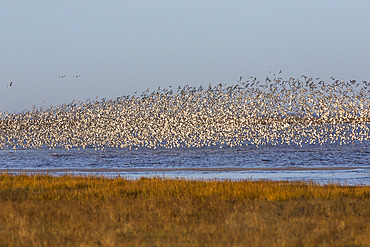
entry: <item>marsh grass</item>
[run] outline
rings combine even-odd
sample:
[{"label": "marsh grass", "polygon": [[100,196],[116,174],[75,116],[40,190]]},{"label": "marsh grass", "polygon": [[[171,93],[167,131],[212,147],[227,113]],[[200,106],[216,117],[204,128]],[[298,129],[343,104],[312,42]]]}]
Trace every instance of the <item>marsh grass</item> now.
[{"label": "marsh grass", "polygon": [[78,176],[20,175],[1,174],[0,179],[0,246],[370,246],[370,186],[347,186],[336,184],[321,185],[312,182],[262,181],[210,181],[157,178],[142,178],[138,180],[130,180],[123,178],[110,179],[101,177]]}]

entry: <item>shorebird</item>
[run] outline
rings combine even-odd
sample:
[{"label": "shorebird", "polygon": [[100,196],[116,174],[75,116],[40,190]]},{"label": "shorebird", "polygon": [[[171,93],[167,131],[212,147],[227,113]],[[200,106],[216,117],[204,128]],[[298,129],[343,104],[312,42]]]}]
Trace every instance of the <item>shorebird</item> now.
[{"label": "shorebird", "polygon": [[333,80],[326,81],[317,81],[304,75],[302,77],[289,79],[277,78],[259,81],[254,76],[244,83],[245,87],[237,85],[223,86],[223,84],[195,87],[187,86],[179,86],[177,90],[159,88],[151,93],[147,90],[144,94],[132,94],[109,100],[104,98],[100,100],[80,102],[76,101],[46,108],[37,108],[19,113],[0,112],[0,149],[5,147],[42,148],[82,148],[89,147],[100,149],[107,147],[122,148],[173,148],[186,147],[195,148],[211,146],[230,147],[246,145],[317,144],[330,143],[334,142],[344,144],[370,140],[370,89],[367,80],[357,84]]},{"label": "shorebird", "polygon": [[81,75],[74,75],[73,78],[77,78],[82,76]]},{"label": "shorebird", "polygon": [[10,82],[8,86],[7,85],[8,88],[12,87],[13,83],[14,82]]},{"label": "shorebird", "polygon": [[62,76],[57,77],[61,79],[62,79],[66,77],[66,75],[62,75]]}]

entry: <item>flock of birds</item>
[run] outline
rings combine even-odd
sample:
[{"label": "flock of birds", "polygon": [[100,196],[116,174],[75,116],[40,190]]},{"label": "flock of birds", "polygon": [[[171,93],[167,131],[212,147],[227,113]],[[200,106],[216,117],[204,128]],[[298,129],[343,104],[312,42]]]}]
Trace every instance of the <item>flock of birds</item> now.
[{"label": "flock of birds", "polygon": [[73,101],[68,104],[36,108],[18,113],[9,113],[5,111],[0,113],[0,149],[9,148],[80,148],[90,147],[100,149],[109,147],[122,148],[157,148],[202,147],[206,146],[231,147],[246,145],[314,144],[333,143],[345,144],[369,140],[370,136],[370,81],[358,82],[354,80],[342,81],[333,78],[328,82],[303,75],[299,78],[290,78],[285,80],[278,75],[273,78],[266,76],[265,80],[260,81],[253,76],[242,82],[242,76],[236,85],[227,85],[223,84],[194,87],[188,86],[173,88],[158,89],[152,92],[148,89],[140,95],[127,95],[116,99],[88,100],[84,102]]}]

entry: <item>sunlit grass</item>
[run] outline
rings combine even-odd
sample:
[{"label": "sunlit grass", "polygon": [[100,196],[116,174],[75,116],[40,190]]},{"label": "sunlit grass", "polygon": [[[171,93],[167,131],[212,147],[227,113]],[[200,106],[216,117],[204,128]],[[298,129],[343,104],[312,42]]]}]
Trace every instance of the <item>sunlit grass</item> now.
[{"label": "sunlit grass", "polygon": [[321,185],[312,182],[262,181],[213,181],[155,178],[143,178],[136,180],[121,178],[110,179],[101,177],[77,176],[66,176],[56,177],[45,175],[19,175],[1,174],[0,179],[0,246],[100,246],[268,246],[367,246],[370,241],[370,186],[347,186],[336,184]]}]

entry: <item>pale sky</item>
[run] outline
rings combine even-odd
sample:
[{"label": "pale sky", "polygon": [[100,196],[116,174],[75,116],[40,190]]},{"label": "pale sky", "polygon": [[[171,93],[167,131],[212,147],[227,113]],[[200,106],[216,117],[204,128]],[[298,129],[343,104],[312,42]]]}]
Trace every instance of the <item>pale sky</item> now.
[{"label": "pale sky", "polygon": [[[370,0],[364,0],[322,0],[302,1],[296,0],[264,1],[228,0],[196,1],[158,0],[154,1],[134,0],[130,1],[96,0],[0,0],[0,111],[18,112],[33,106],[68,103],[74,100],[84,101],[89,98],[114,98],[160,87],[184,85],[204,85],[220,83],[235,84],[240,77],[256,76],[263,80],[270,71],[277,73],[281,68],[283,77],[306,75],[326,79],[331,75],[341,79],[370,80]],[[77,80],[71,76],[82,74]],[[12,80],[13,86],[7,87]],[[62,79],[58,79],[62,75],[67,75]]]}]

